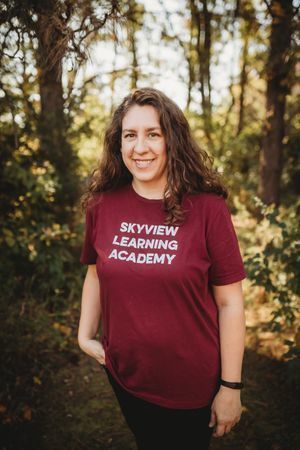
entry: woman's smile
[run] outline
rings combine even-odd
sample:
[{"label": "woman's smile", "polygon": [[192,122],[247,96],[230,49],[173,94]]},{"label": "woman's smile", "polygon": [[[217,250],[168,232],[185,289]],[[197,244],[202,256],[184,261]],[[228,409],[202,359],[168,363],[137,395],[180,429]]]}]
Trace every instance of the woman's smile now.
[{"label": "woman's smile", "polygon": [[135,163],[137,167],[137,168],[142,169],[146,169],[151,166],[152,166],[152,162],[156,160],[154,159],[134,159]]}]

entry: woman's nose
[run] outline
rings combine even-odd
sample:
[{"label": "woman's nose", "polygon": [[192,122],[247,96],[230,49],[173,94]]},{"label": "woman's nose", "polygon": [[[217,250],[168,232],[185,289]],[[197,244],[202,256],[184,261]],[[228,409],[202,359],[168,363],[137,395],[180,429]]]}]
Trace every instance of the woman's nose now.
[{"label": "woman's nose", "polygon": [[139,153],[142,153],[148,150],[148,146],[146,142],[146,139],[142,137],[138,138],[137,139],[134,146],[134,150]]}]

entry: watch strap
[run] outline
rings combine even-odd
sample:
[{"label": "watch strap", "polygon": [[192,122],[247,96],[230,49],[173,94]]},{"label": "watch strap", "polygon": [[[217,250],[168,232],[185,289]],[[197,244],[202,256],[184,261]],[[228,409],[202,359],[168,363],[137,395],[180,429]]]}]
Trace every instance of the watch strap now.
[{"label": "watch strap", "polygon": [[241,382],[229,382],[222,379],[220,379],[220,384],[226,387],[233,389],[242,389],[244,386],[245,385]]}]

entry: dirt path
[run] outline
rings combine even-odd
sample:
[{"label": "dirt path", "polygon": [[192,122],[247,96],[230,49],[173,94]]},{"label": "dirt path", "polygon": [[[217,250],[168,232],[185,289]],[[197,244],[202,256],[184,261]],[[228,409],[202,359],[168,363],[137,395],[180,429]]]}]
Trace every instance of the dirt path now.
[{"label": "dirt path", "polygon": [[[68,364],[52,375],[52,380],[48,394],[45,399],[47,404],[40,418],[41,435],[40,450],[99,450],[103,449],[124,450],[132,450],[136,449],[133,437],[126,425],[105,374],[98,364],[83,355],[80,359],[78,365]],[[292,391],[292,385],[287,382],[287,367],[282,363],[258,354],[252,350],[247,350],[245,355],[244,368],[246,388],[243,393],[244,414],[241,423],[225,438],[213,439],[211,449],[216,450],[222,449],[239,450],[298,450],[300,446],[299,436],[297,431],[296,399]]]},{"label": "dirt path", "polygon": [[72,367],[68,365],[53,376],[53,383],[51,389],[51,394],[47,400],[49,408],[48,413],[54,420],[46,421],[46,416],[42,418],[41,424],[43,431],[42,450],[49,450],[59,449],[64,450],[99,450],[103,449],[124,450],[136,450],[134,440],[125,423],[103,369],[94,361],[82,355],[78,365]]},{"label": "dirt path", "polygon": [[[19,360],[19,374],[14,385],[13,396],[9,401],[13,409],[22,411],[22,416],[0,410],[4,425],[1,429],[0,450],[136,450],[135,441],[125,422],[104,371],[97,362],[86,356],[78,349],[74,337],[74,342],[66,352],[45,350],[40,353],[30,353],[30,360]],[[244,409],[241,422],[226,437],[212,440],[211,450],[300,450],[299,419],[299,409],[297,401],[296,382],[293,378],[296,373],[290,366],[266,354],[273,354],[271,350],[274,340],[263,341],[257,330],[256,324],[248,327],[249,340],[244,360],[244,376],[245,388],[242,394]],[[42,368],[43,375],[40,380],[33,376],[35,369],[39,374]]]}]

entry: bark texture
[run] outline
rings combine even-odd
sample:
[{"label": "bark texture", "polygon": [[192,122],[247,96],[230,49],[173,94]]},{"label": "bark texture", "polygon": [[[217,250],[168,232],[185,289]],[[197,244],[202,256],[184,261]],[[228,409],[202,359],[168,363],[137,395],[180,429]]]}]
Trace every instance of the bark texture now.
[{"label": "bark texture", "polygon": [[282,150],[283,152],[283,139],[285,135],[284,124],[284,118],[286,98],[289,89],[288,80],[291,64],[290,52],[292,29],[293,7],[292,0],[272,0],[269,7],[272,18],[270,42],[270,49],[267,67],[266,117],[263,135],[262,147],[260,157],[260,180],[258,193],[263,202],[267,204],[275,203],[275,205],[279,205],[280,201],[280,181],[283,163]]}]

